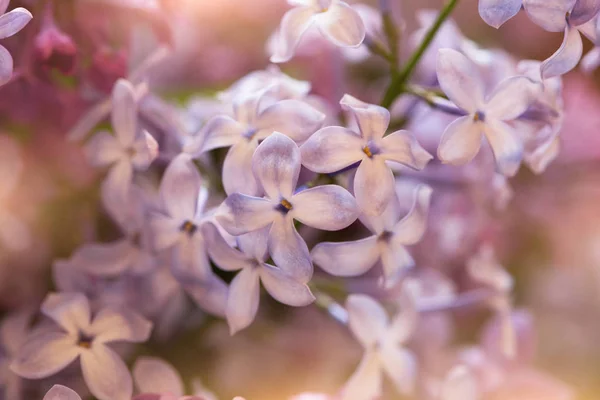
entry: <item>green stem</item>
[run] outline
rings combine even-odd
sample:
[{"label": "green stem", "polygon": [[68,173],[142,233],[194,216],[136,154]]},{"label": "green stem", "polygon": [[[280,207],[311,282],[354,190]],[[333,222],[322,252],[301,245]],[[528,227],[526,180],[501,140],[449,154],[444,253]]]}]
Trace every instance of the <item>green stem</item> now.
[{"label": "green stem", "polygon": [[414,52],[404,67],[398,75],[393,78],[381,104],[384,107],[389,108],[400,94],[404,93],[406,89],[405,86],[408,81],[411,77],[419,62],[438,32],[441,27],[451,14],[458,3],[458,0],[449,0],[441,11],[434,23],[425,36],[419,47]]}]

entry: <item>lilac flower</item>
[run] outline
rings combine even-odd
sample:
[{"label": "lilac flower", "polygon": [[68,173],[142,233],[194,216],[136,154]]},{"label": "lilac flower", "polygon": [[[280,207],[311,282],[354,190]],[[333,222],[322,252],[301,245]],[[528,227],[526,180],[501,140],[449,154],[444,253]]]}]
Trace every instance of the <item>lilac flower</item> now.
[{"label": "lilac flower", "polygon": [[372,216],[381,215],[393,197],[394,189],[394,176],[386,161],[396,162],[418,170],[423,169],[432,157],[420,146],[412,135],[405,131],[398,131],[384,137],[390,118],[389,111],[382,107],[365,103],[349,95],[345,95],[340,102],[342,107],[353,114],[359,126],[360,134],[344,127],[332,126],[323,128],[310,137],[301,147],[303,165],[313,171],[321,173],[333,173],[360,161],[354,180],[354,192],[361,211]]},{"label": "lilac flower", "polygon": [[105,197],[112,197],[118,202],[126,202],[132,179],[134,170],[142,171],[146,169],[158,155],[158,145],[155,139],[147,132],[138,130],[136,95],[133,85],[125,80],[119,80],[114,87],[112,95],[113,110],[111,114],[113,127],[115,132],[114,136],[107,132],[100,132],[91,139],[87,146],[87,153],[92,165],[101,167],[106,166],[111,167],[107,177],[103,184],[102,190]]},{"label": "lilac flower", "polygon": [[46,394],[42,400],[81,400],[81,398],[76,392],[69,388],[61,385],[54,385]]},{"label": "lilac flower", "polygon": [[[366,219],[371,222],[366,225],[373,230],[374,235],[360,240],[340,243],[326,242],[320,243],[314,247],[311,253],[314,262],[328,273],[337,276],[356,276],[364,273],[380,262],[383,268],[384,278],[387,287],[396,283],[406,269],[414,265],[414,261],[405,248],[406,245],[410,245],[419,241],[425,231],[430,199],[432,191],[430,187],[421,184],[415,191],[413,206],[407,215],[400,220],[393,210],[386,212],[379,217]],[[390,209],[397,208],[390,204]]]},{"label": "lilac flower", "polygon": [[12,370],[20,376],[30,379],[38,379],[50,376],[60,371],[79,357],[84,378],[92,394],[101,400],[129,400],[132,393],[132,380],[125,363],[105,344],[116,341],[137,342],[146,341],[150,334],[152,324],[138,314],[125,309],[103,308],[91,319],[90,307],[86,297],[77,293],[49,294],[40,308],[44,314],[55,321],[61,329],[41,331],[31,336],[20,349],[11,366]]},{"label": "lilac flower", "polygon": [[484,98],[484,85],[473,63],[462,54],[452,49],[441,49],[438,56],[437,69],[438,78],[441,88],[452,101],[468,114],[456,120],[447,127],[441,139],[438,151],[438,156],[442,162],[456,165],[465,164],[472,160],[480,149],[482,134],[486,137],[493,151],[499,171],[508,176],[515,175],[521,162],[523,154],[523,145],[507,122],[515,119],[525,112],[533,100],[532,95],[539,87],[526,77],[512,77],[501,82],[490,95]]},{"label": "lilac flower", "polygon": [[411,393],[413,389],[416,370],[415,359],[411,352],[401,346],[412,336],[416,323],[416,314],[411,305],[407,303],[407,310],[399,314],[390,322],[384,308],[373,299],[365,295],[352,295],[347,298],[346,306],[349,316],[349,327],[356,338],[365,349],[362,361],[343,389],[341,400],[360,400],[377,398],[381,395],[383,373],[389,377],[397,390],[405,394]]},{"label": "lilac flower", "polygon": [[442,383],[439,400],[477,400],[480,398],[476,380],[472,373],[464,366],[460,365],[452,368],[448,373],[443,383]]},{"label": "lilac flower", "polygon": [[237,192],[252,195],[257,195],[261,194],[260,188],[252,172],[251,164],[253,155],[259,142],[267,137],[274,131],[282,132],[297,142],[301,142],[305,140],[321,126],[325,117],[322,113],[302,101],[291,99],[272,102],[267,102],[269,89],[250,94],[237,96],[233,102],[234,114],[233,118],[225,115],[216,116],[207,122],[197,142],[191,145],[188,151],[193,154],[223,147],[230,147],[224,161],[222,175],[223,183],[226,193],[231,194]]},{"label": "lilac flower", "polygon": [[340,0],[288,0],[288,4],[295,6],[285,14],[275,38],[276,42],[275,51],[271,58],[271,62],[280,63],[288,61],[292,58],[301,38],[310,27],[314,24],[328,41],[337,46],[346,47],[357,47],[361,45],[365,37],[365,27],[359,14],[346,3]]},{"label": "lilac flower", "polygon": [[223,315],[226,302],[227,290],[226,284],[212,272],[205,247],[205,241],[200,228],[208,218],[205,212],[205,207],[208,196],[208,191],[203,185],[202,178],[189,156],[185,154],[179,154],[169,165],[163,176],[159,190],[162,206],[162,212],[155,212],[150,215],[150,225],[154,235],[154,246],[157,251],[169,251],[172,257],[171,266],[174,275],[185,287],[188,292],[199,304],[204,309],[214,314]]},{"label": "lilac flower", "polygon": [[266,263],[267,251],[268,230],[264,229],[239,236],[237,240],[239,251],[230,247],[213,224],[208,223],[203,226],[204,235],[207,239],[209,253],[214,263],[223,270],[232,271],[240,271],[233,280],[230,287],[226,313],[227,320],[232,334],[249,326],[254,319],[258,310],[260,295],[260,286],[261,282],[269,294],[281,303],[293,306],[305,306],[312,303],[315,299],[307,285],[299,282],[277,267]]},{"label": "lilac flower", "polygon": [[263,188],[266,194],[266,198],[261,198],[235,193],[228,197],[217,212],[216,218],[226,231],[233,235],[239,235],[269,227],[268,249],[274,262],[281,270],[304,283],[308,282],[312,274],[312,264],[307,246],[294,227],[294,219],[314,228],[333,231],[342,229],[350,225],[357,217],[358,212],[355,199],[342,187],[334,185],[320,186],[294,193],[300,171],[300,150],[292,140],[279,132],[275,132],[259,145],[253,157],[252,166],[258,182]]},{"label": "lilac flower", "polygon": [[[0,0],[0,40],[13,36],[25,27],[33,17],[29,11],[20,7],[14,9],[7,13],[6,13],[10,0]],[[11,79],[13,71],[13,59],[7,49],[0,44],[0,86],[4,85]]]}]

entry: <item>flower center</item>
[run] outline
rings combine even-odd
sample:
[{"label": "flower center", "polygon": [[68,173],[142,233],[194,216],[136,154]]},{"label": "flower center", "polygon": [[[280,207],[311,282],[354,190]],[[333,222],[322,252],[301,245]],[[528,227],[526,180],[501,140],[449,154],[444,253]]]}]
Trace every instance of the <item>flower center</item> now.
[{"label": "flower center", "polygon": [[284,214],[286,214],[291,210],[293,209],[293,205],[286,199],[282,199],[278,205],[277,205],[276,209]]},{"label": "flower center", "polygon": [[197,225],[192,222],[188,220],[181,225],[180,229],[181,231],[186,233],[190,236],[191,236],[196,232],[198,228]]},{"label": "flower center", "polygon": [[249,128],[243,133],[243,137],[249,140],[253,139],[256,134],[258,131],[258,129],[254,128]]},{"label": "flower center", "polygon": [[319,12],[324,13],[328,11],[331,4],[331,0],[318,0],[318,4],[321,10],[321,11]]},{"label": "flower center", "polygon": [[481,112],[482,111],[478,111],[474,114],[473,118],[473,121],[476,122],[485,122],[485,117],[486,119],[485,113]]},{"label": "flower center", "polygon": [[382,241],[383,242],[387,242],[392,238],[393,234],[392,232],[388,231],[384,231],[379,235],[378,240]]},{"label": "flower center", "polygon": [[80,332],[78,337],[77,346],[78,346],[85,349],[90,349],[94,338],[81,332]]}]

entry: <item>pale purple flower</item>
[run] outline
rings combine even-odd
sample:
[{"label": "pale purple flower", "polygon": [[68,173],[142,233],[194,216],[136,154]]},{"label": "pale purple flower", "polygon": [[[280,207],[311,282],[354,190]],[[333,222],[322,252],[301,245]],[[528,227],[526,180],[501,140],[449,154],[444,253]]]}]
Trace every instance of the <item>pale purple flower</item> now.
[{"label": "pale purple flower", "polygon": [[209,217],[205,212],[205,208],[208,197],[208,190],[203,185],[202,178],[190,157],[186,154],[179,154],[168,166],[163,176],[159,191],[162,208],[161,212],[151,213],[149,223],[154,236],[154,246],[157,251],[168,251],[171,255],[171,267],[173,274],[184,286],[186,290],[202,308],[214,314],[223,315],[227,294],[227,285],[212,272],[209,260],[206,252],[204,239],[200,227]]},{"label": "pale purple flower", "polygon": [[108,347],[107,343],[118,341],[133,342],[145,342],[151,333],[152,324],[144,318],[136,313],[123,308],[118,309],[110,308],[101,309],[92,320],[90,307],[86,297],[78,293],[49,294],[41,307],[42,312],[57,323],[61,329],[51,330],[44,330],[29,337],[20,349],[11,366],[12,370],[20,376],[30,379],[38,379],[54,375],[79,358],[84,378],[92,394],[100,400],[129,400],[132,394],[132,379],[126,365],[116,353]]},{"label": "pale purple flower", "polygon": [[378,398],[381,394],[384,374],[389,377],[395,388],[401,393],[408,394],[413,390],[416,371],[416,361],[412,353],[402,346],[411,336],[417,323],[416,314],[410,304],[390,321],[385,310],[377,301],[366,295],[352,295],[347,298],[346,306],[349,316],[349,326],[353,334],[363,347],[365,351],[361,363],[343,388],[341,400],[361,400]]},{"label": "pale purple flower", "polygon": [[274,53],[271,57],[271,62],[280,63],[288,61],[292,58],[302,37],[313,24],[329,42],[339,47],[357,47],[361,45],[365,37],[365,26],[358,12],[341,0],[288,0],[288,4],[295,6],[285,14],[275,37],[275,46]]},{"label": "pale purple flower", "polygon": [[451,369],[446,376],[441,386],[439,400],[476,400],[480,399],[479,391],[477,387],[477,383],[475,378],[468,368],[459,364]]},{"label": "pale purple flower", "polygon": [[442,162],[455,165],[466,164],[476,156],[481,146],[482,136],[485,136],[490,145],[495,157],[498,170],[508,176],[515,175],[520,165],[523,155],[523,144],[511,126],[507,124],[525,112],[532,102],[534,93],[539,90],[539,86],[526,77],[511,77],[498,84],[493,92],[485,96],[484,84],[474,64],[461,53],[450,49],[443,49],[439,52],[437,66],[438,79],[442,89],[450,99],[467,114],[451,123],[446,129],[441,139],[438,149],[438,157]]},{"label": "pale purple flower", "polygon": [[46,394],[42,400],[81,400],[81,398],[76,392],[69,388],[65,386],[59,385],[54,385]]},{"label": "pale purple flower", "polygon": [[[16,8],[7,13],[6,13],[10,0],[0,0],[0,40],[13,36],[25,27],[33,17],[29,11],[21,7]],[[13,58],[5,47],[0,44],[0,86],[4,85],[11,79],[13,71]]]},{"label": "pale purple flower", "polygon": [[314,262],[328,273],[337,276],[355,276],[363,274],[379,262],[382,265],[386,287],[394,285],[406,270],[414,265],[414,261],[404,246],[414,244],[420,240],[426,228],[430,198],[432,191],[430,187],[421,184],[415,191],[412,208],[404,218],[400,219],[396,211],[394,205],[390,205],[390,211],[384,213],[379,217],[364,218],[369,221],[367,225],[375,235],[360,240],[347,242],[323,242],[314,247],[311,253]]},{"label": "pale purple flower", "polygon": [[178,398],[184,395],[184,384],[178,372],[173,366],[161,359],[153,357],[139,357],[134,364],[132,372],[135,384],[141,393],[166,394],[172,395]]},{"label": "pale purple flower", "polygon": [[357,218],[358,212],[355,200],[352,195],[340,186],[332,185],[318,186],[295,193],[301,166],[300,150],[290,138],[276,131],[259,145],[252,160],[252,168],[257,180],[264,190],[266,197],[262,198],[235,193],[228,197],[217,212],[216,219],[229,234],[239,235],[269,227],[268,250],[275,264],[283,271],[304,283],[308,282],[312,274],[312,264],[307,246],[296,230],[294,223],[295,219],[303,224],[319,229],[333,231],[342,229],[350,225]]},{"label": "pale purple flower", "polygon": [[258,310],[260,295],[260,282],[264,286],[267,292],[278,301],[284,304],[298,307],[307,305],[313,302],[315,298],[306,284],[299,282],[279,268],[266,262],[268,255],[267,249],[268,235],[268,230],[264,229],[236,237],[239,250],[230,247],[213,224],[207,223],[202,228],[207,241],[209,254],[216,265],[226,271],[240,271],[231,282],[226,312],[227,321],[232,335],[250,325],[254,320]]},{"label": "pale purple flower", "polygon": [[92,165],[100,167],[110,166],[109,173],[102,185],[103,197],[118,202],[126,202],[132,182],[134,170],[141,171],[146,170],[151,163],[158,155],[158,145],[155,139],[147,132],[138,129],[137,101],[135,89],[130,82],[122,79],[115,84],[112,95],[112,102],[113,106],[111,116],[114,135],[105,131],[97,133],[88,143],[86,149],[89,158]]},{"label": "pale purple flower", "polygon": [[353,190],[361,210],[366,214],[376,216],[382,214],[394,196],[394,176],[387,162],[396,162],[418,170],[423,169],[432,157],[421,147],[413,136],[406,131],[397,131],[384,137],[390,121],[390,112],[382,107],[365,103],[349,95],[345,95],[340,102],[343,108],[353,114],[359,127],[360,133],[344,127],[332,126],[323,128],[310,137],[301,147],[303,165],[314,172],[325,173],[336,172],[354,164],[360,162],[354,178]]},{"label": "pale purple flower", "polygon": [[191,144],[188,153],[197,154],[218,148],[230,147],[223,164],[222,179],[226,193],[231,194],[237,192],[252,195],[261,195],[261,189],[252,172],[252,157],[260,141],[265,139],[275,131],[285,134],[297,142],[302,142],[323,125],[325,115],[306,103],[293,99],[274,101],[269,95],[269,89],[249,94],[241,94],[233,99],[234,117],[223,115],[216,116],[207,122],[196,142]]}]

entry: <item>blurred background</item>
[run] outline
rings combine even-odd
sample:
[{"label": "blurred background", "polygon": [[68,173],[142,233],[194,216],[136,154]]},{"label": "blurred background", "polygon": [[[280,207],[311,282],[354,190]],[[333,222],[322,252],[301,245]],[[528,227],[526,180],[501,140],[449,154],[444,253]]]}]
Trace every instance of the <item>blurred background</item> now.
[{"label": "blurred background", "polygon": [[[15,58],[15,77],[0,89],[0,309],[5,313],[21,305],[39,302],[52,285],[50,268],[54,259],[68,257],[77,246],[87,241],[110,239],[115,230],[101,210],[98,185],[104,173],[89,167],[79,145],[66,140],[67,133],[90,106],[108,95],[115,80],[126,75],[147,51],[160,42],[172,45],[175,52],[152,72],[152,90],[201,119],[210,114],[210,96],[252,70],[265,68],[269,62],[265,45],[287,7],[283,0],[69,0],[41,1],[11,0],[11,7],[24,6],[34,14],[34,20],[19,34],[2,42]],[[524,169],[511,183],[515,195],[506,212],[498,215],[495,233],[499,259],[516,279],[515,307],[529,309],[534,320],[536,349],[530,363],[576,389],[578,400],[600,399],[600,155],[600,87],[598,79],[575,70],[564,77],[565,121],[561,135],[562,147],[560,155],[544,174],[537,176]],[[231,339],[225,322],[215,320],[163,344],[151,344],[144,352],[159,355],[175,364],[187,380],[198,376],[225,400],[239,393],[250,399],[277,399],[303,391],[333,391],[351,372],[359,359],[361,350],[346,329],[315,307],[291,311],[267,302],[256,323]],[[340,67],[339,56],[319,43],[305,45],[294,62],[283,66],[286,73],[313,82],[313,91],[336,105],[343,92],[360,93],[364,100],[377,102],[382,88],[370,78],[377,65]],[[465,35],[485,48],[502,48],[517,59],[545,59],[559,46],[563,36],[542,31],[521,13],[498,31],[484,24],[477,12],[477,0],[461,0],[453,17]],[[417,28],[415,10],[426,8],[440,9],[442,0],[390,0],[406,23],[405,36]],[[465,332],[455,345],[478,340],[479,331],[489,316],[485,311],[455,317],[456,330]],[[460,261],[431,263],[427,267],[453,277]],[[459,215],[467,205],[450,204],[447,211]],[[520,399],[547,400],[543,395],[531,394]],[[497,394],[497,400],[518,398]],[[451,235],[466,234],[459,229]]]}]

